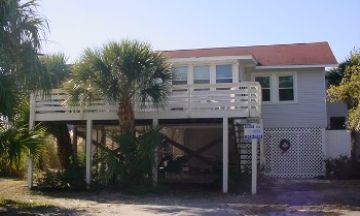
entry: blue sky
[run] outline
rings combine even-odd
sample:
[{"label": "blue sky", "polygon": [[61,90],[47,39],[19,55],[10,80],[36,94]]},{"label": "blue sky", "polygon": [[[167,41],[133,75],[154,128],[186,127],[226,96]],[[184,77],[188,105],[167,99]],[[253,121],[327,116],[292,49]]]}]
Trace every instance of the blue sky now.
[{"label": "blue sky", "polygon": [[360,48],[360,0],[299,0],[295,1],[285,0],[247,0],[150,0],[108,0],[104,1],[86,0],[41,0],[40,5],[40,13],[48,19],[50,27],[46,45],[43,51],[47,53],[56,53],[61,52],[68,56],[71,62],[76,60],[85,48],[99,47],[104,43],[112,40],[119,41],[126,38],[147,41],[157,50],[251,45],[324,41],[328,41],[338,61],[342,61],[354,47]]}]

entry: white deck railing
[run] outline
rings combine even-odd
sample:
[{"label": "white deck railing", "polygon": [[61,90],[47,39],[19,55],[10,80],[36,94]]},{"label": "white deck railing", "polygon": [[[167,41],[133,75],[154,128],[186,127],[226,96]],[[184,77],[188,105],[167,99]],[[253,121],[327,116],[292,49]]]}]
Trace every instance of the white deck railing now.
[{"label": "white deck railing", "polygon": [[[183,85],[173,86],[172,92],[169,96],[165,105],[160,108],[156,108],[150,105],[142,109],[135,105],[135,115],[137,119],[152,119],[156,118],[161,119],[196,118],[210,118],[233,117],[261,117],[261,88],[259,84],[254,82],[240,82],[242,83],[220,84],[205,84]],[[50,121],[73,120],[85,120],[89,119],[96,120],[113,120],[117,119],[117,112],[118,108],[116,103],[112,104],[106,102],[102,100],[93,101],[90,106],[80,107],[70,107],[65,104],[68,95],[64,90],[53,89],[49,96],[43,97],[40,96],[32,97],[30,106],[33,117],[35,121]]]}]

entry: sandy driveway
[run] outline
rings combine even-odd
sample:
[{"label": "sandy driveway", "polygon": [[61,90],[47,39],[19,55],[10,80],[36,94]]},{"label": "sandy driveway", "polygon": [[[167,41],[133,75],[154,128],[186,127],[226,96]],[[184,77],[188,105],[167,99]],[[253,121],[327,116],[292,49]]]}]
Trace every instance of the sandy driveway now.
[{"label": "sandy driveway", "polygon": [[[31,194],[24,186],[24,182],[11,180],[0,180],[0,197],[8,199],[39,202],[48,204],[54,207],[49,208],[39,208],[28,210],[25,215],[144,215],[238,215],[349,215],[360,215],[360,181],[309,181],[305,183],[297,181],[284,181],[262,185],[258,195],[254,196],[246,195],[224,195],[219,192],[206,192],[202,191],[190,192],[183,192],[179,191],[158,195],[133,196],[127,195],[112,191],[106,191],[79,193],[62,193],[40,194]],[[6,215],[6,207],[1,214],[1,207],[0,206],[0,215]]]}]

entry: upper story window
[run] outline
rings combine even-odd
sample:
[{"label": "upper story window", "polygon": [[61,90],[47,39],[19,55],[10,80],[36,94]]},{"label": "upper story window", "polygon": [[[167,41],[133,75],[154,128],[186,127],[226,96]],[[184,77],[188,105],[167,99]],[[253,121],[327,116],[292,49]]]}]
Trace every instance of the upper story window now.
[{"label": "upper story window", "polygon": [[271,101],[271,91],[270,87],[271,77],[269,76],[255,76],[255,81],[259,82],[262,88],[262,100],[265,101]]},{"label": "upper story window", "polygon": [[233,80],[232,75],[233,77],[232,70],[232,65],[230,64],[226,64],[222,65],[216,65],[216,83],[232,83]]},{"label": "upper story window", "polygon": [[278,78],[279,84],[278,88],[279,96],[279,101],[293,101],[294,99],[294,77],[291,75],[287,75],[285,76],[279,76]]},{"label": "upper story window", "polygon": [[194,77],[194,83],[197,84],[209,84],[210,82],[210,66],[206,65],[203,65],[199,66],[195,66],[193,67]]},{"label": "upper story window", "polygon": [[291,102],[289,103],[297,102],[297,72],[258,72],[252,74],[252,80],[259,82],[262,88],[262,97],[264,102],[277,103],[282,103],[282,102],[286,103]]},{"label": "upper story window", "polygon": [[187,78],[188,68],[189,67],[185,66],[174,67],[172,74],[172,83],[175,85],[186,85],[187,83]]}]

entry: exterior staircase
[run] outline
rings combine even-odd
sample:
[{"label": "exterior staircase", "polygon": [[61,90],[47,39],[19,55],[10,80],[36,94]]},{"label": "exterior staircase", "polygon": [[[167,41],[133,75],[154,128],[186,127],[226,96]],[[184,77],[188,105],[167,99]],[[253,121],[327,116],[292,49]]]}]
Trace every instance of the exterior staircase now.
[{"label": "exterior staircase", "polygon": [[[251,157],[252,159],[251,150],[251,140],[245,139],[244,136],[244,125],[253,121],[252,119],[241,118],[237,118],[232,120],[232,125],[231,123],[232,128],[232,132],[235,148],[237,153],[238,159],[237,163],[241,173],[251,173]],[[259,163],[260,159],[260,149],[258,145],[257,152],[258,156],[257,158]]]}]

